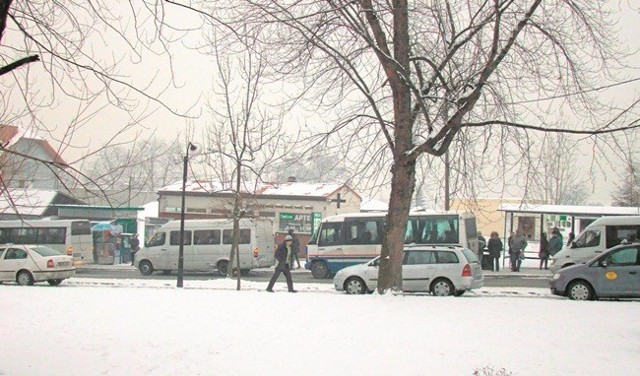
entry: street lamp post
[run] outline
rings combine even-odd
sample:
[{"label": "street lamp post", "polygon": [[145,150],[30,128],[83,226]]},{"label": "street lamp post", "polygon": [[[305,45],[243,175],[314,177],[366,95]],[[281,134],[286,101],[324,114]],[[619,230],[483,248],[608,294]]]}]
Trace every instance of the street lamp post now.
[{"label": "street lamp post", "polygon": [[198,148],[195,144],[189,142],[187,146],[186,153],[183,160],[183,176],[181,196],[181,208],[180,221],[179,244],[178,266],[177,283],[178,288],[183,288],[184,255],[184,233],[185,211],[185,206],[186,186],[188,167],[189,156],[190,152],[196,152]]}]

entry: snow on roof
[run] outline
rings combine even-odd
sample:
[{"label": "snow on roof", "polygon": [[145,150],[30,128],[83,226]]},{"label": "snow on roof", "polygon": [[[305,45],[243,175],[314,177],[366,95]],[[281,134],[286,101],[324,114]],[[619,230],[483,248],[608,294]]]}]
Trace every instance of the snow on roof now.
[{"label": "snow on roof", "polygon": [[[328,197],[346,185],[335,183],[317,183],[295,182],[286,182],[284,183],[260,183],[256,185],[247,183],[243,185],[243,192],[248,193],[266,196],[289,196],[312,197]],[[211,181],[195,180],[187,181],[184,192],[197,193],[195,192],[212,193],[232,192],[231,184]],[[180,192],[182,189],[182,180],[164,187],[159,190],[161,192]]]},{"label": "snow on roof", "polygon": [[521,213],[550,214],[573,215],[598,216],[615,215],[640,215],[640,207],[626,207],[604,206],[586,206],[564,205],[539,205],[517,204],[511,204],[503,203],[498,207],[498,211]]},{"label": "snow on roof", "polygon": [[28,189],[19,188],[6,190],[0,196],[0,213],[14,214],[18,213],[22,215],[38,216],[42,216],[55,198],[58,192],[54,190],[48,190]]},{"label": "snow on roof", "polygon": [[0,127],[0,141],[5,149],[11,148],[13,146],[22,139],[29,139],[35,141],[50,157],[53,162],[59,163],[65,165],[67,164],[60,154],[50,145],[48,141],[41,137],[31,130],[25,130],[24,128],[2,124]]},{"label": "snow on roof", "polygon": [[370,198],[364,198],[361,203],[360,207],[360,211],[363,212],[374,212],[379,211],[386,212],[388,209],[388,203],[378,200]]}]

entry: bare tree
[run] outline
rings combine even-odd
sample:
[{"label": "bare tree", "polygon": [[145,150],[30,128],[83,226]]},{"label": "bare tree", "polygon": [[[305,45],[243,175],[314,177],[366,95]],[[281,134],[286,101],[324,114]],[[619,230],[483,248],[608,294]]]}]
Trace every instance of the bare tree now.
[{"label": "bare tree", "polygon": [[640,207],[640,169],[637,164],[629,163],[626,167],[612,196],[613,206],[636,206]]},{"label": "bare tree", "polygon": [[588,169],[577,164],[580,159],[586,157],[577,152],[577,144],[564,134],[548,134],[543,138],[542,145],[538,151],[538,158],[533,161],[532,178],[532,188],[530,188],[531,198],[550,204],[563,205],[580,205],[586,202],[590,193],[587,187],[592,182],[589,174],[585,174]]},{"label": "bare tree", "polygon": [[234,195],[231,211],[233,219],[233,238],[227,270],[228,277],[232,279],[235,268],[237,277],[237,290],[241,289],[239,246],[239,220],[247,215],[252,202],[246,202],[243,196],[251,196],[262,181],[268,167],[292,151],[291,143],[285,141],[282,131],[282,115],[267,111],[263,95],[263,86],[268,84],[265,71],[267,67],[263,52],[259,50],[259,46],[251,38],[229,41],[230,35],[225,38],[225,42],[214,35],[210,44],[217,68],[217,73],[212,97],[208,106],[212,121],[205,134],[206,144],[213,158],[209,159],[208,170],[209,174],[225,185]]},{"label": "bare tree", "polygon": [[[155,192],[160,188],[179,180],[181,175],[181,152],[178,140],[174,142],[162,140],[155,137],[135,141],[131,144],[111,146],[106,145],[86,160],[82,168],[88,177],[105,191],[114,196],[123,193],[130,199],[144,192]],[[89,191],[92,195],[100,198],[100,194]],[[112,201],[116,200],[115,196]]]},{"label": "bare tree", "polygon": [[[340,112],[340,120],[328,129],[318,131],[314,147],[320,147],[338,134],[342,143],[364,147],[360,159],[378,172],[378,177],[390,181],[391,189],[386,236],[382,247],[378,292],[401,291],[403,232],[415,186],[416,162],[422,154],[440,158],[456,141],[469,167],[489,164],[493,167],[489,174],[507,184],[513,181],[527,187],[532,164],[529,149],[535,132],[571,133],[592,136],[637,128],[639,120],[617,116],[613,119],[603,118],[604,108],[591,93],[622,66],[625,54],[613,38],[610,12],[601,2],[545,1],[540,0],[479,2],[463,0],[442,2],[394,0],[385,2],[368,0],[300,1],[261,0],[237,2],[221,12],[251,31],[261,30],[261,40],[273,47],[270,63],[283,79],[297,84],[300,91],[295,100],[309,99],[317,112]],[[559,107],[577,116],[574,123],[558,123],[553,117]],[[633,104],[607,112],[630,114]],[[548,106],[540,105],[551,97],[556,98]]]},{"label": "bare tree", "polygon": [[[158,0],[147,0],[140,2],[83,2],[38,0],[28,1],[0,0],[0,101],[3,105],[1,122],[5,124],[17,124],[36,132],[51,142],[60,154],[87,148],[88,142],[79,135],[106,121],[110,123],[106,131],[96,136],[103,145],[120,145],[132,142],[141,123],[158,110],[172,115],[185,116],[176,106],[165,104],[171,89],[179,87],[180,83],[174,81],[173,61],[170,47],[175,39],[187,35],[191,30],[172,26],[171,14],[179,14],[174,20],[179,20],[183,14],[165,9],[165,2]],[[55,171],[61,180],[73,180],[86,186],[88,178],[79,169],[82,158],[67,161],[67,166],[50,161],[40,161],[31,154],[24,157]],[[154,61],[136,76],[132,72],[137,66],[141,66],[148,60]],[[0,145],[0,152],[14,154],[14,150],[7,149]],[[105,120],[104,112],[109,112],[109,118]]]}]

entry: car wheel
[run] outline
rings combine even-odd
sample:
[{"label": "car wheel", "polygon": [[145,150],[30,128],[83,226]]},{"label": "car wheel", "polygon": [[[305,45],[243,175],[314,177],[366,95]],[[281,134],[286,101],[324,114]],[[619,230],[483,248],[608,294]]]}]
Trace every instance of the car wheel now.
[{"label": "car wheel", "polygon": [[142,275],[143,275],[147,276],[152,274],[154,270],[154,269],[151,263],[147,260],[144,260],[139,263],[139,269]]},{"label": "car wheel", "polygon": [[467,291],[465,290],[456,290],[454,295],[457,297],[461,296]]},{"label": "car wheel", "polygon": [[328,277],[329,275],[329,270],[327,264],[323,261],[313,261],[311,265],[311,271],[314,278],[319,279],[323,279]]},{"label": "car wheel", "polygon": [[52,286],[56,286],[60,285],[63,280],[64,279],[50,279],[46,281]]},{"label": "car wheel", "polygon": [[228,273],[228,268],[229,262],[227,261],[219,261],[217,265],[218,272],[224,276],[226,276]]},{"label": "car wheel", "polygon": [[34,281],[32,276],[30,272],[26,271],[22,271],[17,274],[16,281],[19,285],[33,285]]},{"label": "car wheel", "polygon": [[571,283],[567,290],[567,294],[570,299],[575,300],[593,300],[594,298],[593,288],[591,286],[588,282],[580,280]]},{"label": "car wheel", "polygon": [[431,291],[433,295],[438,296],[448,296],[454,294],[454,287],[450,281],[443,278],[441,278],[434,281],[431,287]]},{"label": "car wheel", "polygon": [[361,278],[357,277],[351,277],[346,280],[344,287],[344,291],[348,294],[365,294],[368,290],[364,282]]}]

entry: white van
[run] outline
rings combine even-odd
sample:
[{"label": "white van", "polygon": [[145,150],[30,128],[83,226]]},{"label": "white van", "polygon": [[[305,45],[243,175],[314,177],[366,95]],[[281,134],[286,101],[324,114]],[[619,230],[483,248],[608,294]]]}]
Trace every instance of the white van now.
[{"label": "white van", "polygon": [[624,241],[630,242],[636,242],[640,237],[640,216],[621,216],[617,217],[602,217],[594,221],[583,230],[572,244],[566,246],[551,259],[550,269],[554,272],[564,267],[588,261],[605,250],[620,244]]},{"label": "white van", "polygon": [[[185,220],[184,231],[184,243],[183,250],[185,271],[205,271],[217,269],[221,274],[226,274],[229,263],[229,257],[232,245],[233,225],[233,219],[212,219],[210,220]],[[274,243],[273,222],[269,219],[240,219],[240,236],[239,247],[241,272],[245,273],[254,268],[269,267],[274,264]],[[154,235],[135,256],[135,265],[143,275],[150,275],[156,270],[161,270],[166,273],[178,270],[178,265],[180,230],[180,221],[171,221],[159,228]]]}]

